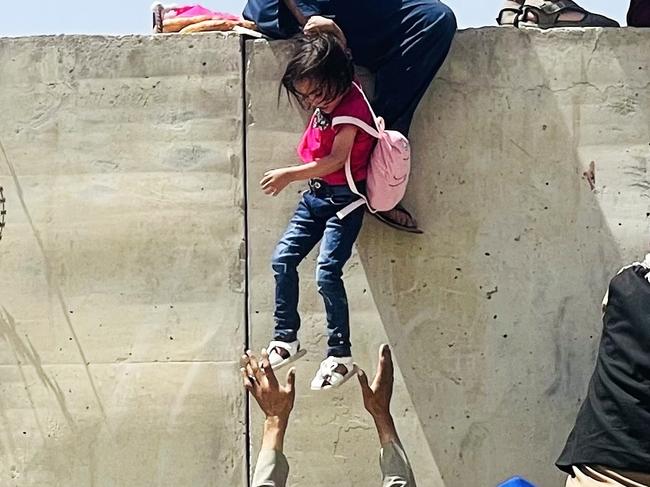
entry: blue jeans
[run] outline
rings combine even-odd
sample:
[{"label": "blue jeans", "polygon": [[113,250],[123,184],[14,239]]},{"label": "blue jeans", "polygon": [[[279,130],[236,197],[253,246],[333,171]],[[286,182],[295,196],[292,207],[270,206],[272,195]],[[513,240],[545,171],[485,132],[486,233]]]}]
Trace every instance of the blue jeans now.
[{"label": "blue jeans", "polygon": [[323,186],[319,192],[312,189],[304,194],[282,238],[276,247],[272,260],[272,267],[276,283],[275,298],[275,325],[274,340],[289,342],[296,340],[300,325],[300,317],[298,313],[299,288],[298,265],[321,240],[320,251],[317,262],[316,278],[318,290],[324,300],[328,333],[328,356],[342,357],[351,355],[348,302],[342,278],[343,268],[351,255],[353,245],[360,231],[365,211],[365,206],[360,207],[341,220],[335,214],[358,197],[350,191],[347,186]]}]

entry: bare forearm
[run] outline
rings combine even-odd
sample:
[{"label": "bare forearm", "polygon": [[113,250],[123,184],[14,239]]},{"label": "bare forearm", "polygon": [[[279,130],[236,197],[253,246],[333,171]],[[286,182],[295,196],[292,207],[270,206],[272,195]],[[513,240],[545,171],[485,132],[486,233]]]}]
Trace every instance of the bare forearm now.
[{"label": "bare forearm", "polygon": [[297,21],[301,27],[305,27],[304,26],[307,22],[308,18],[304,16],[301,10],[299,9],[294,0],[284,0],[285,4]]},{"label": "bare forearm", "polygon": [[289,420],[275,417],[265,419],[262,445],[262,449],[276,450],[282,453],[283,450],[284,439]]},{"label": "bare forearm", "polygon": [[290,169],[292,181],[299,181],[324,177],[337,171],[344,167],[345,162],[334,158],[327,157],[316,161],[298,166],[293,167]]},{"label": "bare forearm", "polygon": [[399,437],[392,417],[389,412],[388,414],[377,415],[373,417],[381,445],[383,446],[392,442],[399,443]]}]

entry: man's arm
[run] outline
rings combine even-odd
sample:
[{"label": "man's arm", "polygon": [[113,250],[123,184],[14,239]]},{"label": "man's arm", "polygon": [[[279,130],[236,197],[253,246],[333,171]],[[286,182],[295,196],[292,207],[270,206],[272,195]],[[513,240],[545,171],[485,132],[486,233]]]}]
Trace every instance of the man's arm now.
[{"label": "man's arm", "polygon": [[[304,27],[308,20],[308,16],[315,15],[319,13],[318,8],[314,9],[315,5],[307,5],[307,10],[305,10],[304,2],[300,2],[299,1],[300,5],[297,4],[295,0],[283,0],[284,4],[294,17],[301,28]],[[312,2],[307,3],[317,3],[312,0]],[[305,11],[307,14],[306,16]]]},{"label": "man's arm", "polygon": [[283,0],[284,4],[296,20],[299,26],[303,28],[303,32],[307,35],[319,32],[328,32],[337,36],[344,46],[347,44],[346,36],[334,21],[325,17],[321,16],[321,12],[318,4],[318,0]]},{"label": "man's arm", "polygon": [[289,470],[289,466],[286,458],[283,453],[283,445],[289,418],[295,399],[295,370],[291,369],[287,376],[287,385],[283,386],[279,384],[268,360],[268,353],[263,349],[260,362],[249,350],[242,358],[242,366],[241,370],[244,386],[252,395],[266,416],[262,444],[255,469],[252,487],[286,487]]},{"label": "man's arm", "polygon": [[414,476],[406,454],[401,444],[390,410],[390,402],[392,397],[394,374],[391,352],[388,345],[381,345],[379,353],[379,361],[376,374],[373,383],[369,385],[367,376],[363,370],[359,371],[358,377],[362,391],[364,406],[374,419],[381,447],[380,462],[383,479],[383,487],[416,487]]}]

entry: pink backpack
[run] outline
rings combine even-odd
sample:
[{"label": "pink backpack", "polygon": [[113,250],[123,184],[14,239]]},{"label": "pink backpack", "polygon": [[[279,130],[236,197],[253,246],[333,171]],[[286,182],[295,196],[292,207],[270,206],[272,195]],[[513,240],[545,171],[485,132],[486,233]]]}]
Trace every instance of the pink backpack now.
[{"label": "pink backpack", "polygon": [[361,87],[353,82],[354,87],[360,91],[366,102],[375,121],[376,128],[355,117],[345,116],[335,117],[332,121],[332,126],[347,124],[356,126],[378,140],[370,158],[366,183],[366,197],[359,192],[352,176],[349,157],[345,166],[346,177],[351,190],[362,198],[347,206],[337,213],[338,218],[342,219],[356,209],[365,204],[372,213],[391,210],[402,200],[405,194],[409,177],[411,161],[410,146],[407,138],[399,132],[385,129],[384,119],[376,116]]}]

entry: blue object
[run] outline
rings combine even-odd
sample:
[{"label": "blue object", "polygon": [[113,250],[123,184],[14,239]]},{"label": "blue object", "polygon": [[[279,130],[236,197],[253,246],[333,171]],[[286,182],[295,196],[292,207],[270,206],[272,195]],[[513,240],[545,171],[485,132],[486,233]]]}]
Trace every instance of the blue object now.
[{"label": "blue object", "polygon": [[535,487],[534,484],[533,484],[522,478],[517,476],[512,478],[501,484],[497,487]]},{"label": "blue object", "polygon": [[[445,59],[456,31],[456,19],[451,9],[439,0],[295,0],[305,16],[320,15],[333,16],[346,37],[355,62],[376,74],[373,108],[386,121],[386,128],[399,131],[407,136],[416,107]],[[273,38],[289,38],[300,31],[298,24],[282,0],[248,0],[243,14],[246,19],[254,21],[261,32]]]},{"label": "blue object", "polygon": [[[327,186],[328,195],[316,195],[313,188],[304,194],[284,235],[277,246],[272,259],[272,267],[276,281],[275,304],[275,325],[274,340],[286,342],[296,341],[301,319],[298,314],[299,282],[297,267],[320,240],[321,242],[317,265],[316,281],[319,292],[324,299],[328,332],[328,356],[345,357],[351,355],[348,302],[342,278],[343,267],[350,257],[354,243],[360,231],[365,211],[363,207],[358,208],[342,220],[335,216],[337,212],[359,197],[346,186]],[[360,184],[362,192],[365,188],[365,184]]]}]

